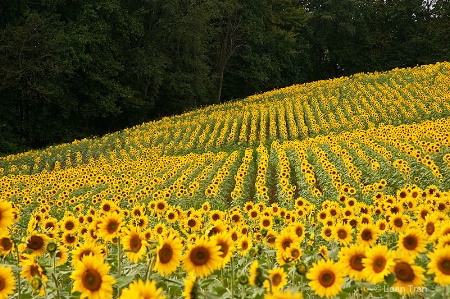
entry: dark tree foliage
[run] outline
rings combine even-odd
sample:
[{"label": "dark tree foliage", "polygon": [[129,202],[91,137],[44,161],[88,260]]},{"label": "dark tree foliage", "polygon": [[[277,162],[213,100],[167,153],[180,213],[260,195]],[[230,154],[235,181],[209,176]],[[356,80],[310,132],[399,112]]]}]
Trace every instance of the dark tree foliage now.
[{"label": "dark tree foliage", "polygon": [[256,93],[293,84],[367,71],[379,71],[450,59],[450,1],[446,0],[167,0],[39,0],[4,0],[0,8],[0,155],[66,142],[79,138],[103,134],[154,119],[211,104],[244,97]]}]

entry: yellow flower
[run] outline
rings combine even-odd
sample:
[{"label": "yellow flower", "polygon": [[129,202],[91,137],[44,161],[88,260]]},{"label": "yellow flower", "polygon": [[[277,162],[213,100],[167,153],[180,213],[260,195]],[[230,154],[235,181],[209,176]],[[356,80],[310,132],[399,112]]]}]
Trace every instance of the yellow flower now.
[{"label": "yellow flower", "polygon": [[78,262],[82,260],[85,256],[92,255],[102,259],[103,258],[102,253],[101,247],[97,246],[96,243],[87,242],[72,250],[72,265],[74,265]]},{"label": "yellow flower", "polygon": [[362,281],[363,278],[362,271],[364,268],[362,261],[366,256],[365,253],[367,249],[364,245],[353,244],[348,247],[344,247],[340,249],[339,255],[340,259],[340,263],[342,267],[345,274],[353,278],[357,281]]},{"label": "yellow flower", "polygon": [[197,279],[195,275],[191,273],[190,273],[187,278],[187,279],[184,280],[185,287],[183,292],[182,295],[183,295],[185,299],[198,299],[199,297],[198,292]]},{"label": "yellow flower", "polygon": [[8,233],[8,227],[9,227],[13,224],[14,220],[14,215],[13,210],[14,210],[11,203],[6,201],[1,201],[0,199],[0,234],[4,234]]},{"label": "yellow flower", "polygon": [[288,292],[282,292],[276,291],[271,294],[266,294],[264,295],[264,299],[302,299],[303,297],[301,293],[297,292],[298,293]]},{"label": "yellow flower", "polygon": [[182,259],[183,263],[183,268],[188,272],[194,272],[198,277],[203,278],[207,276],[217,269],[221,267],[222,260],[220,256],[220,246],[217,246],[214,241],[210,241],[204,238],[200,238],[193,244],[189,245],[188,249]]},{"label": "yellow flower", "polygon": [[136,263],[144,256],[147,251],[147,246],[148,244],[144,237],[144,235],[138,228],[134,227],[129,227],[125,232],[125,236],[121,239],[124,248],[125,254],[132,263]]},{"label": "yellow flower", "polygon": [[267,280],[264,281],[264,285],[266,289],[266,290],[270,290],[270,286],[272,290],[273,291],[277,291],[283,288],[287,283],[287,275],[282,268],[274,268],[268,272],[270,282]]},{"label": "yellow flower", "polygon": [[398,244],[398,256],[405,255],[410,256],[413,258],[419,255],[420,253],[425,251],[426,242],[424,240],[425,237],[419,229],[409,229],[405,232],[400,234]]},{"label": "yellow flower", "polygon": [[182,252],[183,246],[181,241],[179,237],[173,234],[170,234],[166,237],[160,236],[159,244],[156,250],[156,261],[154,267],[154,269],[162,275],[169,275],[176,270],[180,263]]},{"label": "yellow flower", "polygon": [[372,245],[377,241],[378,235],[378,230],[376,226],[372,224],[362,224],[358,231],[357,236],[357,240],[359,244],[363,244],[371,246]]},{"label": "yellow flower", "polygon": [[123,223],[123,216],[118,213],[114,212],[110,212],[106,214],[106,216],[102,218],[101,222],[98,226],[98,236],[103,238],[104,240],[111,241],[115,238],[119,236],[120,230]]},{"label": "yellow flower", "polygon": [[395,253],[389,250],[386,245],[377,244],[366,252],[366,258],[363,258],[362,261],[364,268],[362,271],[363,276],[365,280],[375,284],[383,281],[385,276],[389,274],[391,266],[394,265],[394,261]]},{"label": "yellow flower", "polygon": [[265,280],[265,278],[263,270],[260,266],[259,268],[259,264],[258,260],[254,260],[250,267],[249,283],[251,286],[255,286],[262,287]]},{"label": "yellow flower", "polygon": [[394,265],[391,267],[391,271],[395,274],[395,281],[392,287],[396,290],[401,294],[410,294],[414,293],[416,287],[419,287],[423,285],[425,278],[423,274],[424,273],[424,269],[414,264],[414,263],[411,257],[401,257],[396,260]]},{"label": "yellow flower", "polygon": [[81,298],[112,298],[113,289],[112,286],[115,282],[114,278],[108,274],[110,266],[97,256],[88,255],[83,257],[81,261],[79,261],[75,264],[74,271],[70,277],[74,280],[72,292],[81,292]]},{"label": "yellow flower", "polygon": [[445,286],[450,284],[450,254],[449,247],[441,247],[434,250],[434,252],[428,254],[430,261],[428,265],[428,273],[435,274],[434,281],[439,284]]},{"label": "yellow flower", "polygon": [[36,255],[40,255],[44,253],[46,249],[46,245],[49,240],[49,237],[44,234],[40,234],[36,232],[34,232],[27,238],[26,243],[26,248],[32,250],[32,254]]},{"label": "yellow flower", "polygon": [[216,242],[217,245],[220,246],[220,256],[222,259],[222,267],[228,263],[232,257],[235,250],[234,242],[233,241],[230,234],[227,232],[223,232],[213,236],[211,239],[212,241]]},{"label": "yellow flower", "polygon": [[144,283],[140,278],[138,281],[134,281],[125,289],[122,292],[120,299],[127,299],[131,298],[136,299],[145,299],[149,298],[154,299],[165,299],[165,295],[161,295],[162,289],[156,287],[155,281],[147,281]]},{"label": "yellow flower", "polygon": [[337,295],[341,290],[344,282],[344,278],[340,269],[340,265],[336,264],[331,260],[325,260],[321,259],[316,264],[315,262],[306,277],[310,280],[309,285],[316,295],[329,298]]},{"label": "yellow flower", "polygon": [[347,224],[345,224],[339,223],[341,224],[337,224],[334,228],[333,234],[334,238],[340,242],[340,244],[345,246],[349,245],[352,240],[353,240],[352,233],[352,229],[351,225]]},{"label": "yellow flower", "polygon": [[1,235],[0,233],[0,254],[5,256],[9,254],[14,248],[14,243],[12,239],[7,235]]},{"label": "yellow flower", "polygon": [[0,266],[0,299],[7,299],[9,296],[14,294],[15,286],[15,282],[14,275],[11,268],[12,267]]}]

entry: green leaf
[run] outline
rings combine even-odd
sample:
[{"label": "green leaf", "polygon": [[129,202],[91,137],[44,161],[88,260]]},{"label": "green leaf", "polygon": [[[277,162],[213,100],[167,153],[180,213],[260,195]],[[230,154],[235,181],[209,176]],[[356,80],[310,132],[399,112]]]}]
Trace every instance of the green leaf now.
[{"label": "green leaf", "polygon": [[395,280],[395,275],[394,273],[390,273],[389,275],[385,277],[385,282],[389,285],[387,286],[392,286],[394,284]]}]

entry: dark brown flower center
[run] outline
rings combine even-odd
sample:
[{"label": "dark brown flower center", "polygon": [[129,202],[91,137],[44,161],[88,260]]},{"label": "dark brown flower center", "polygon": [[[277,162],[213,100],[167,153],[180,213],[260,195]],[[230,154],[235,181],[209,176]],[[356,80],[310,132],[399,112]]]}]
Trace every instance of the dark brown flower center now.
[{"label": "dark brown flower center", "polygon": [[164,244],[158,252],[158,256],[161,263],[164,264],[165,264],[171,261],[173,256],[173,250],[171,246],[167,244]]},{"label": "dark brown flower center", "polygon": [[438,261],[437,266],[440,271],[444,274],[446,275],[450,275],[450,260],[447,258],[442,258],[442,259]]},{"label": "dark brown flower center", "polygon": [[196,266],[202,266],[206,264],[210,259],[210,253],[208,249],[204,247],[200,246],[195,248],[191,251],[191,252],[189,256],[192,263]]},{"label": "dark brown flower center", "polygon": [[408,250],[414,250],[416,249],[418,245],[418,241],[416,237],[411,235],[407,235],[403,240],[403,246]]},{"label": "dark brown flower center", "polygon": [[0,243],[3,248],[4,251],[8,251],[12,249],[13,244],[10,238],[6,237],[2,237],[4,238],[0,239]]},{"label": "dark brown flower center", "polygon": [[398,262],[395,266],[394,268],[394,272],[396,276],[397,279],[403,282],[412,282],[414,279],[415,275],[413,270],[409,264],[405,262]]},{"label": "dark brown flower center", "polygon": [[102,279],[101,276],[96,270],[92,269],[88,269],[83,273],[82,278],[82,282],[85,288],[93,292],[94,292],[100,289],[102,283]]},{"label": "dark brown flower center", "polygon": [[427,234],[431,236],[434,233],[435,229],[434,223],[430,222],[429,221],[426,225],[426,230]]},{"label": "dark brown flower center", "polygon": [[27,244],[27,248],[34,250],[40,250],[44,245],[44,241],[42,237],[38,236],[31,236]]},{"label": "dark brown flower center", "polygon": [[273,275],[272,280],[272,286],[276,287],[282,283],[282,277],[279,273],[275,273],[277,274]]},{"label": "dark brown flower center", "polygon": [[347,234],[346,230],[342,229],[339,229],[337,233],[339,239],[344,239],[346,238],[348,234]]},{"label": "dark brown flower center", "polygon": [[357,271],[361,271],[365,268],[364,267],[362,263],[362,259],[366,257],[362,254],[354,254],[350,259],[350,264],[351,268]]},{"label": "dark brown flower center", "polygon": [[336,277],[334,272],[330,270],[323,270],[319,275],[319,279],[318,277],[319,282],[323,287],[327,288],[333,285],[335,281]]},{"label": "dark brown flower center", "polygon": [[385,258],[381,256],[378,256],[374,261],[373,265],[373,270],[375,273],[379,273],[383,271],[385,267],[386,263],[387,262]]},{"label": "dark brown flower center", "polygon": [[114,220],[110,220],[106,227],[106,229],[109,234],[113,234],[117,231],[119,227],[119,223],[118,222]]},{"label": "dark brown flower center", "polygon": [[394,225],[397,227],[401,227],[403,226],[403,222],[401,218],[396,218],[394,221]]},{"label": "dark brown flower center", "polygon": [[64,224],[66,225],[64,226],[66,230],[70,231],[74,229],[75,225],[73,222],[74,221],[68,221]]},{"label": "dark brown flower center", "polygon": [[131,251],[137,252],[141,249],[142,243],[141,239],[136,235],[135,235],[131,237],[130,240],[129,246]]},{"label": "dark brown flower center", "polygon": [[229,249],[229,247],[227,243],[225,242],[220,242],[216,245],[219,245],[221,247],[220,250],[223,253],[221,254],[220,255],[221,258],[225,258],[227,256]]}]

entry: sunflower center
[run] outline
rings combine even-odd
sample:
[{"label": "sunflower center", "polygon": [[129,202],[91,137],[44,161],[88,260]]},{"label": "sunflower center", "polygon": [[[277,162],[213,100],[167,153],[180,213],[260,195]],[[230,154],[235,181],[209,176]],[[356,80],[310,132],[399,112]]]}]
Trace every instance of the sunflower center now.
[{"label": "sunflower center", "polygon": [[75,236],[70,235],[72,234],[67,234],[65,238],[66,243],[71,244],[75,242],[76,240]]},{"label": "sunflower center", "polygon": [[220,242],[222,243],[217,244],[221,247],[220,250],[222,253],[220,256],[221,258],[225,258],[227,255],[229,250],[229,246],[224,242]]},{"label": "sunflower center", "polygon": [[434,223],[429,222],[428,224],[427,222],[426,229],[427,234],[431,236],[434,233],[435,229]]},{"label": "sunflower center", "polygon": [[413,270],[409,264],[405,262],[398,262],[395,266],[394,268],[394,272],[398,280],[402,281],[403,282],[411,282],[413,281],[415,276]]},{"label": "sunflower center", "polygon": [[276,287],[282,283],[282,279],[281,275],[277,273],[278,274],[273,275],[272,280],[272,285]]},{"label": "sunflower center", "polygon": [[345,239],[347,236],[347,232],[345,230],[341,229],[339,229],[337,234],[340,239]]},{"label": "sunflower center", "polygon": [[450,260],[444,258],[439,261],[437,265],[439,270],[446,275],[450,275]]},{"label": "sunflower center", "polygon": [[416,249],[418,245],[418,241],[416,237],[414,236],[408,235],[410,236],[406,236],[403,241],[403,246],[408,250],[412,250]]},{"label": "sunflower center", "polygon": [[303,229],[302,227],[298,227],[295,231],[296,235],[299,237],[301,237],[303,234]]},{"label": "sunflower center", "polygon": [[326,237],[330,237],[332,233],[332,231],[331,230],[327,228],[324,233],[324,234]]},{"label": "sunflower center", "polygon": [[292,244],[291,240],[286,240],[282,242],[282,247],[285,251],[286,249],[286,248],[290,247],[291,242]]},{"label": "sunflower center", "polygon": [[394,221],[394,225],[397,227],[401,227],[403,226],[403,222],[401,218],[396,218]]},{"label": "sunflower center", "polygon": [[385,267],[386,263],[386,259],[384,257],[380,256],[375,259],[373,265],[373,270],[375,273],[379,273],[383,271]]},{"label": "sunflower center", "polygon": [[372,235],[372,231],[369,229],[365,229],[361,234],[361,238],[365,241],[369,241],[373,239]]},{"label": "sunflower center", "polygon": [[118,223],[114,220],[113,220],[109,222],[106,227],[107,231],[109,234],[113,234],[118,230],[119,224],[120,223]]},{"label": "sunflower center", "polygon": [[85,288],[93,292],[94,292],[100,289],[102,281],[101,275],[95,270],[91,269],[88,269],[83,273],[82,278],[82,282]]},{"label": "sunflower center", "polygon": [[268,220],[263,220],[262,225],[263,223],[263,227],[269,227],[270,225],[270,221]]},{"label": "sunflower center", "polygon": [[130,240],[130,250],[136,252],[140,250],[142,245],[141,238],[140,240],[139,236],[132,236]]},{"label": "sunflower center", "polygon": [[243,241],[241,244],[241,248],[244,250],[246,250],[248,247],[248,242],[247,241]]},{"label": "sunflower center", "polygon": [[12,241],[8,238],[7,237],[3,237],[0,241],[0,243],[4,250],[7,251],[11,249],[13,245]]},{"label": "sunflower center", "polygon": [[187,223],[189,227],[193,228],[194,227],[196,226],[196,221],[193,219],[189,219]]},{"label": "sunflower center", "polygon": [[164,244],[160,250],[158,252],[158,256],[161,263],[165,264],[171,261],[173,256],[173,251],[171,246],[167,244]]},{"label": "sunflower center", "polygon": [[34,250],[38,250],[42,248],[44,245],[44,241],[42,237],[38,236],[31,236],[27,244],[27,248]]},{"label": "sunflower center", "polygon": [[210,257],[210,253],[208,249],[200,246],[193,249],[190,254],[190,259],[195,266],[200,266],[204,265],[209,261]]},{"label": "sunflower center", "polygon": [[296,259],[300,257],[300,251],[297,249],[293,249],[290,253],[292,258]]},{"label": "sunflower center", "polygon": [[66,230],[70,230],[69,231],[73,229],[74,229],[75,225],[72,221],[69,221],[65,223],[65,226]]},{"label": "sunflower center", "polygon": [[40,274],[39,267],[36,265],[31,265],[30,268],[30,274],[32,277],[36,276],[40,276]]},{"label": "sunflower center", "polygon": [[324,287],[329,287],[333,285],[335,281],[336,277],[334,272],[330,270],[325,270],[321,272],[318,279],[320,284]]},{"label": "sunflower center", "polygon": [[232,216],[232,221],[235,222],[239,222],[240,220],[240,219],[239,215],[236,215],[236,214]]},{"label": "sunflower center", "polygon": [[365,256],[361,254],[354,254],[350,259],[350,265],[352,268],[353,269],[357,271],[361,271],[365,268],[364,267],[362,263],[362,259],[366,257]]},{"label": "sunflower center", "polygon": [[79,260],[81,261],[84,256],[87,256],[92,253],[94,256],[94,253],[89,249],[88,249],[84,250],[84,251],[80,253]]},{"label": "sunflower center", "polygon": [[103,211],[107,212],[111,210],[111,206],[108,204],[104,204],[103,207]]}]

